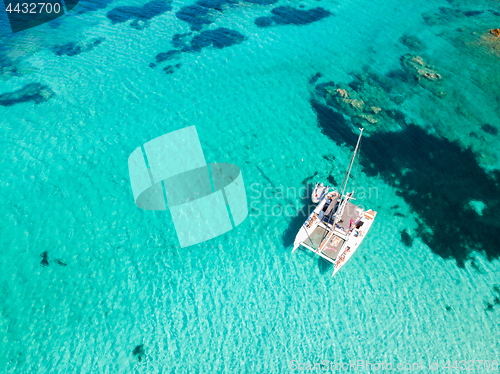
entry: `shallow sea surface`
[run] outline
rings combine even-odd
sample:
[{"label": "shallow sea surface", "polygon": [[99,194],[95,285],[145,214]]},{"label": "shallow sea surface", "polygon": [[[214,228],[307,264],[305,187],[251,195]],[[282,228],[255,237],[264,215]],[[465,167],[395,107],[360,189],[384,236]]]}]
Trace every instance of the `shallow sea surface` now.
[{"label": "shallow sea surface", "polygon": [[[12,35],[4,14],[0,20],[0,220],[0,373],[180,373],[193,372],[268,373],[293,371],[290,362],[356,361],[424,364],[449,360],[500,360],[500,281],[499,277],[500,167],[500,42],[488,34],[488,29],[500,27],[499,1],[398,1],[394,0],[280,1],[274,4],[240,2],[211,9],[200,31],[175,14],[193,3],[174,1],[170,10],[157,12],[138,11],[146,2],[116,0],[104,2],[82,1],[69,13],[53,22]],[[249,216],[239,227],[215,239],[187,248],[180,248],[169,213],[139,210],[134,204],[126,161],[133,150],[153,138],[193,124],[197,129],[207,162],[229,162],[241,168],[247,192]],[[372,95],[387,94],[405,119],[370,127],[362,143],[362,160],[356,172],[357,204],[378,211],[376,220],[359,250],[333,279],[331,265],[301,250],[292,255],[290,246],[308,208],[306,187],[318,181],[341,181],[352,150],[350,140],[357,130],[348,117],[323,116],[317,86],[328,81],[347,85],[355,78],[368,74],[383,78],[388,86]],[[402,73],[401,57],[409,53],[421,56],[442,78],[425,86]],[[273,26],[259,27],[256,18],[273,16],[272,9],[282,6],[305,10],[321,7],[332,14],[318,20],[293,12],[270,19]],[[234,29],[225,45],[219,34],[208,46],[194,43],[204,31]],[[126,5],[135,19],[112,18]],[[170,60],[157,62],[157,54],[178,49]],[[25,88],[14,100],[4,94]],[[176,33],[189,48],[176,47]],[[407,141],[413,152],[403,153]]]}]

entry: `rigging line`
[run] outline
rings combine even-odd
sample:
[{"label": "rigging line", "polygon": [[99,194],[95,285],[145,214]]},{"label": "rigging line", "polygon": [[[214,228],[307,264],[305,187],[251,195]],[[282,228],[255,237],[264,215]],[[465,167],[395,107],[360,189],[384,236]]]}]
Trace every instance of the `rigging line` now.
[{"label": "rigging line", "polygon": [[[320,246],[321,248],[321,245],[324,241],[329,232],[330,231],[325,231],[325,232],[322,237],[320,244],[318,248],[318,250]],[[329,219],[330,221],[330,218]],[[327,227],[328,229],[328,226]],[[326,243],[325,244],[326,246]]]},{"label": "rigging line", "polygon": [[358,151],[356,161],[356,165],[354,175],[354,184],[353,191],[355,191],[356,190],[358,173],[359,171],[359,167],[361,148],[361,140],[359,144]]},{"label": "rigging line", "polygon": [[350,173],[355,159],[357,150],[359,146],[360,142],[362,136],[363,128],[360,128],[361,131],[357,141],[356,146],[355,148],[349,164],[348,170],[347,170],[345,178],[345,184],[343,190],[341,191],[341,195],[344,195],[347,185]]},{"label": "rigging line", "polygon": [[345,172],[344,178],[340,187],[339,192],[341,195],[342,197],[342,193],[344,184],[346,181],[349,171],[349,169],[347,169],[346,174]]},{"label": "rigging line", "polygon": [[[331,226],[336,225],[338,214],[342,214],[346,204],[352,197],[356,186],[357,178],[357,174],[359,167],[359,153],[357,153],[358,149],[360,152],[361,139],[364,128],[360,128],[361,131],[352,156],[347,170],[342,183],[340,191],[339,206],[335,214],[336,218]],[[343,200],[343,195],[347,188],[347,184],[351,170],[355,161],[356,161],[356,169],[354,172],[354,189],[348,197],[347,194]],[[323,236],[320,244],[321,245],[327,235],[328,231]],[[331,215],[328,218],[328,224],[330,223]],[[332,199],[331,204],[335,203],[335,199]],[[332,230],[335,228],[332,226]]]},{"label": "rigging line", "polygon": [[[307,228],[304,228],[305,232],[306,230],[306,236],[307,234],[308,238],[310,241],[313,248],[316,249],[312,240],[309,235],[308,230],[307,232]],[[305,224],[306,223],[304,223],[303,228]]]}]

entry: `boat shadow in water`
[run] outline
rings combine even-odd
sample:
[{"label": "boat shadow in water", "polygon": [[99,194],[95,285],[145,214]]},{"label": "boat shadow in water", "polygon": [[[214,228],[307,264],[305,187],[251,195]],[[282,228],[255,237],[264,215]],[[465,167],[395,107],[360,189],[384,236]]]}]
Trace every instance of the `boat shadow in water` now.
[{"label": "boat shadow in water", "polygon": [[332,273],[334,264],[328,261],[321,257],[318,257],[318,267],[321,274]]},{"label": "boat shadow in water", "polygon": [[294,241],[297,234],[299,230],[307,218],[314,209],[316,205],[312,203],[310,197],[312,192],[314,188],[313,184],[309,182],[317,173],[315,175],[305,179],[302,184],[305,186],[305,191],[302,196],[299,196],[300,199],[299,208],[296,215],[291,219],[287,229],[286,229],[282,235],[283,244],[286,249],[293,246]]},{"label": "boat shadow in water", "polygon": [[[500,258],[500,250],[497,234],[500,230],[500,172],[496,171],[487,174],[480,165],[470,149],[462,149],[459,144],[428,133],[420,127],[412,124],[408,125],[401,123],[403,129],[396,132],[377,131],[363,139],[360,160],[364,172],[370,176],[379,176],[388,184],[396,188],[398,193],[419,217],[417,233],[422,240],[436,254],[446,259],[454,259],[459,267],[464,267],[465,262],[473,258],[473,252],[484,253],[489,261]],[[345,144],[354,147],[357,135],[353,132],[354,127],[339,113],[315,100],[311,100],[311,105],[317,116],[318,123],[323,133],[340,145]],[[385,202],[381,201],[378,207],[383,208]]]}]

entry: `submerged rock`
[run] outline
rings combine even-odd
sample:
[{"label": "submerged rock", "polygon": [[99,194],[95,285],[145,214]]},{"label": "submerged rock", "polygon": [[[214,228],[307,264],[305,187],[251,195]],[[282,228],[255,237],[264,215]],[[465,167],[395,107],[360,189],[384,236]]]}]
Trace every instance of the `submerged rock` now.
[{"label": "submerged rock", "polygon": [[322,76],[321,72],[318,72],[310,78],[309,83],[311,84],[315,84]]},{"label": "submerged rock", "polygon": [[218,49],[222,49],[234,45],[242,43],[245,39],[245,36],[235,30],[230,29],[223,27],[212,30],[207,30],[202,32],[194,37],[191,41],[189,47],[185,47],[181,50],[184,52],[198,52],[207,47],[212,47]]},{"label": "submerged rock", "polygon": [[84,52],[87,52],[93,49],[104,41],[104,38],[93,38],[86,41],[82,41],[77,43],[73,43],[73,42],[56,45],[51,48],[54,53],[59,56],[65,55],[70,56],[74,56]]},{"label": "submerged rock", "polygon": [[387,94],[378,85],[377,88],[373,88],[374,81],[365,77],[362,81],[356,79],[348,85],[338,84],[331,82],[316,85],[316,93],[323,98],[328,106],[349,117],[354,125],[366,128],[368,132],[375,130],[382,124],[385,128],[394,126],[395,122],[391,110],[384,109],[384,101]]},{"label": "submerged rock", "polygon": [[475,45],[485,47],[490,51],[500,56],[500,29],[492,29],[482,34],[481,37],[472,42],[471,45]]},{"label": "submerged rock", "polygon": [[472,10],[468,11],[464,11],[463,14],[467,17],[475,17],[484,13],[484,11],[476,10]]},{"label": "submerged rock", "polygon": [[418,37],[411,35],[404,34],[399,40],[400,42],[412,50],[416,52],[418,52],[424,49],[424,46],[422,42]]},{"label": "submerged rock", "polygon": [[198,0],[194,4],[183,6],[176,14],[177,18],[189,24],[192,31],[201,31],[204,26],[212,24],[218,15],[222,14],[226,9],[247,4],[252,4],[264,6],[267,5],[271,5],[278,2],[278,0],[202,0]]},{"label": "submerged rock", "polygon": [[335,92],[336,96],[337,96],[342,99],[343,102],[349,105],[356,110],[363,110],[365,104],[364,102],[355,91],[350,91],[349,93],[346,89],[342,88],[338,88]]},{"label": "submerged rock", "polygon": [[175,65],[169,65],[163,68],[163,71],[167,74],[172,74],[178,69],[181,67],[181,63],[179,63]]},{"label": "submerged rock", "polygon": [[436,12],[425,12],[422,16],[427,25],[431,26],[440,25],[446,24],[460,19],[467,16],[461,11],[457,9],[449,7],[439,7]]},{"label": "submerged rock", "polygon": [[20,71],[16,61],[12,60],[5,52],[0,50],[0,77],[4,79],[8,79],[12,77],[20,76],[22,75]]},{"label": "submerged rock", "polygon": [[145,353],[144,348],[144,344],[142,344],[136,346],[133,351],[133,355],[137,358],[139,362],[142,361],[143,358]]},{"label": "submerged rock", "polygon": [[107,17],[113,24],[122,23],[132,19],[131,27],[138,29],[141,29],[147,26],[147,21],[155,17],[171,10],[172,10],[171,0],[154,0],[145,4],[141,7],[131,6],[120,6],[113,9],[106,14]]},{"label": "submerged rock", "polygon": [[495,136],[498,135],[498,129],[490,124],[486,124],[481,127],[481,128],[483,131],[487,133]]},{"label": "submerged rock", "polygon": [[442,79],[441,75],[436,71],[434,67],[425,62],[422,57],[415,55],[407,54],[401,57],[401,64],[404,69],[418,81],[424,79],[431,81],[437,81]]},{"label": "submerged rock", "polygon": [[170,50],[170,51],[158,53],[156,57],[156,62],[158,63],[171,59],[176,56],[182,53],[182,51],[180,50]]},{"label": "submerged rock", "polygon": [[[336,83],[332,81],[316,84],[314,100],[322,103],[350,121],[354,127],[365,127],[367,137],[378,131],[398,131],[405,127],[412,122],[401,110],[406,99],[421,90],[415,88],[415,83],[408,85],[412,81],[411,74],[401,69],[393,70],[383,74],[366,67],[364,71],[351,73],[352,81],[343,83]],[[422,79],[419,84],[432,93],[438,95],[435,91],[441,90],[441,84]]]},{"label": "submerged rock", "polygon": [[406,247],[411,247],[413,243],[413,239],[409,234],[406,229],[400,232],[401,236],[401,240]]},{"label": "submerged rock", "polygon": [[290,6],[281,6],[271,10],[272,16],[266,17],[260,17],[255,20],[255,24],[259,27],[266,27],[284,25],[306,25],[318,21],[331,15],[330,12],[320,7],[304,10],[294,8]]},{"label": "submerged rock", "polygon": [[5,106],[12,106],[23,102],[34,101],[37,105],[48,100],[54,96],[53,91],[49,87],[39,83],[30,83],[20,89],[13,92],[8,93],[0,94],[0,105]]},{"label": "submerged rock", "polygon": [[40,254],[40,257],[42,257],[42,259],[40,264],[43,268],[44,267],[49,265],[48,258],[48,253],[49,252],[45,251]]},{"label": "submerged rock", "polygon": [[[193,37],[190,41],[183,41],[181,49],[175,49],[160,53],[156,57],[156,63],[160,63],[164,61],[173,59],[183,53],[187,53],[200,52],[202,49],[210,47],[218,49],[222,49],[234,45],[242,43],[246,37],[237,31],[222,27],[212,30],[206,30]],[[166,69],[166,73],[173,73],[173,70]],[[155,67],[156,64],[150,65],[150,67]]]},{"label": "submerged rock", "polygon": [[490,33],[497,36],[498,37],[500,37],[500,29],[498,28],[496,29],[492,29],[491,28]]}]

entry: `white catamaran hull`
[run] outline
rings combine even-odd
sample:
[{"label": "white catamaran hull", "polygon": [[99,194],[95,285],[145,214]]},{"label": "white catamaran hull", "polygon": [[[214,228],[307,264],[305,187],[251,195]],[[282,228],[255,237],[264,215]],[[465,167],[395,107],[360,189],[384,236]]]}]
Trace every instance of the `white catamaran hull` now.
[{"label": "white catamaran hull", "polygon": [[292,253],[302,246],[314,252],[334,264],[333,276],[344,266],[358,248],[370,229],[377,213],[372,210],[366,211],[350,202],[353,197],[354,191],[345,194],[350,174],[364,129],[360,129],[361,131],[347,171],[339,191],[328,192],[329,188],[317,183],[311,197],[314,202],[320,202],[297,233]]},{"label": "white catamaran hull", "polygon": [[311,233],[315,230],[319,223],[322,217],[321,214],[325,204],[327,201],[325,196],[311,214],[306,221],[302,226],[295,238],[293,252],[304,242],[310,237]]},{"label": "white catamaran hull", "polygon": [[339,255],[335,261],[333,276],[344,266],[358,248],[368,232],[369,228],[370,229],[376,215],[376,212],[370,210],[364,213],[363,218],[361,218],[360,222],[363,222],[363,230],[355,230],[351,235],[349,239],[345,242]]},{"label": "white catamaran hull", "polygon": [[[364,212],[362,211],[358,218],[354,223],[352,228],[346,233],[321,220],[324,206],[326,202],[326,197],[311,214],[298,232],[295,238],[293,252],[301,246],[319,255],[328,261],[334,264],[334,271],[332,276],[336,274],[348,261],[359,247],[366,236],[374,221],[377,212],[371,210]],[[315,231],[318,229],[326,232],[316,246],[314,242],[315,236]],[[339,251],[336,252],[331,250],[331,244],[335,242],[340,242],[343,241]]]}]

